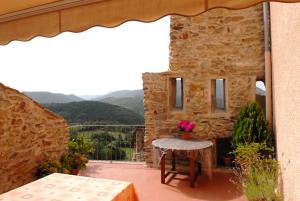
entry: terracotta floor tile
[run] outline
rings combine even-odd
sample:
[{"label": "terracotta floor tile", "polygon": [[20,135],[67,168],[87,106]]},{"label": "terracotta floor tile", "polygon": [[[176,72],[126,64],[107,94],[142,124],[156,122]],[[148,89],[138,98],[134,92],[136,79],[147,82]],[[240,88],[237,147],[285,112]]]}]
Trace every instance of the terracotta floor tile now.
[{"label": "terracotta floor tile", "polygon": [[229,172],[214,172],[213,180],[209,181],[207,177],[203,176],[198,177],[195,188],[189,188],[188,176],[178,175],[169,183],[164,185],[160,183],[160,170],[146,167],[144,163],[129,163],[115,162],[111,163],[104,161],[89,161],[87,168],[80,173],[81,175],[86,176],[127,181],[133,182],[141,201],[196,201],[194,200],[203,201],[247,201],[245,197],[230,180],[233,175]]}]

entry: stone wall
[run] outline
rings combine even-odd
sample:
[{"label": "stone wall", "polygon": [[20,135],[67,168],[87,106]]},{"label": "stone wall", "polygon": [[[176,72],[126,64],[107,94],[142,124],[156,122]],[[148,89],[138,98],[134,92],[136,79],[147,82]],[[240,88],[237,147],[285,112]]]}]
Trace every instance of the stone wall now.
[{"label": "stone wall", "polygon": [[[264,44],[263,17],[262,4],[248,9],[234,11],[223,9],[215,9],[195,17],[187,17],[171,16],[170,69],[168,72],[158,73],[147,73],[143,74],[144,88],[145,122],[146,132],[145,142],[146,156],[146,160],[149,165],[152,163],[151,142],[155,139],[168,135],[176,135],[177,131],[176,126],[177,122],[184,119],[192,120],[197,124],[193,134],[193,138],[204,139],[211,139],[214,143],[217,138],[222,138],[231,136],[232,131],[235,118],[241,107],[249,101],[255,100],[256,80],[264,78]],[[212,86],[211,84],[213,79],[225,79],[226,111],[220,112],[216,112],[212,110]],[[171,91],[170,79],[182,76],[184,87],[183,109],[173,109],[170,105],[169,99]]]},{"label": "stone wall", "polygon": [[57,160],[67,149],[68,145],[68,127],[66,121],[62,118],[45,109],[35,102],[21,93],[13,89],[7,87],[0,83],[0,193],[2,193],[25,184],[34,180],[37,165],[46,159]]},{"label": "stone wall", "polygon": [[285,201],[300,201],[300,149],[300,126],[299,122],[300,118],[300,25],[300,4],[293,4],[271,3],[272,56],[273,74],[273,98],[274,129],[277,141],[277,155],[280,166],[282,182],[282,188]]}]

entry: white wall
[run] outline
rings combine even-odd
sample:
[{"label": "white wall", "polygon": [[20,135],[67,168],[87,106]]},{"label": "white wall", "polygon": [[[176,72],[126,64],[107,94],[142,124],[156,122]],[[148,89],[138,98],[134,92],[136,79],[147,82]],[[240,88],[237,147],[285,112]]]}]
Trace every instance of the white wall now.
[{"label": "white wall", "polygon": [[300,201],[300,3],[294,4],[271,3],[271,16],[272,50],[273,73],[274,113],[275,120],[274,123],[277,137],[278,157],[282,173],[283,188],[285,201]]}]

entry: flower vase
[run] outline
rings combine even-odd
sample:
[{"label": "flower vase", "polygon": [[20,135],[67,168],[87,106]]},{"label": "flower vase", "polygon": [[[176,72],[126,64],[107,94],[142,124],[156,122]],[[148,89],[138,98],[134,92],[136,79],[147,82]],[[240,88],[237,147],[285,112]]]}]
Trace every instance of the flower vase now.
[{"label": "flower vase", "polygon": [[190,140],[190,136],[189,132],[184,132],[182,135],[182,139],[188,140],[189,138]]},{"label": "flower vase", "polygon": [[70,173],[72,174],[70,175],[78,175],[79,173],[79,169],[71,169]]}]

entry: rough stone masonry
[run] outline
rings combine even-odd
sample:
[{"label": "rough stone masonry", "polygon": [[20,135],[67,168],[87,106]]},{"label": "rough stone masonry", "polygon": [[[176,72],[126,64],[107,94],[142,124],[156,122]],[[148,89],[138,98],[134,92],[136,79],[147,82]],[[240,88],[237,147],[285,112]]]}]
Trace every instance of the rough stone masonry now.
[{"label": "rough stone masonry", "polygon": [[37,166],[42,162],[48,160],[58,160],[63,153],[67,151],[69,135],[67,123],[62,117],[58,116],[44,108],[37,103],[18,91],[7,87],[0,83],[0,194],[30,182],[36,179],[35,174]]},{"label": "rough stone masonry", "polygon": [[[145,137],[146,161],[148,165],[152,166],[152,141],[163,136],[173,136],[177,134],[176,124],[181,120],[186,119],[196,123],[196,127],[193,133],[193,137],[199,139],[207,139],[211,140],[215,143],[217,139],[231,136],[235,119],[241,107],[250,101],[255,100],[256,88],[256,80],[264,80],[264,40],[263,13],[262,4],[257,6],[242,10],[215,9],[195,17],[190,17],[172,16],[171,19],[169,71],[160,73],[143,73],[144,91],[145,123],[146,135]],[[213,109],[213,86],[212,81],[216,79],[225,79],[225,110],[221,111],[217,111]],[[172,93],[173,89],[172,78],[183,78],[183,108],[180,109],[172,107]],[[215,161],[216,150],[214,145],[214,152],[213,156]]]}]

